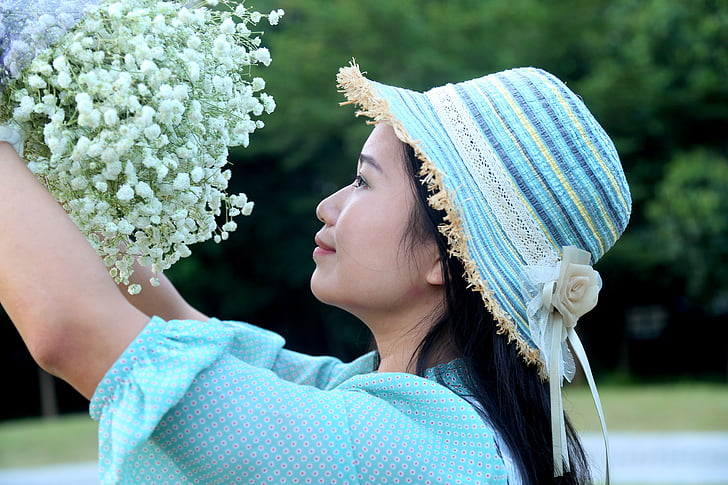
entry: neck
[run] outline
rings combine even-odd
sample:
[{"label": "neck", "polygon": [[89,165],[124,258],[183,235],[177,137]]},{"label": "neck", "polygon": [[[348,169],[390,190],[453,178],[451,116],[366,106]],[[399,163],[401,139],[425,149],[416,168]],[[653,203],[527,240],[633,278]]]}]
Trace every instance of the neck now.
[{"label": "neck", "polygon": [[[367,325],[374,337],[380,358],[379,372],[395,372],[416,373],[417,352],[420,345],[427,335],[434,324],[440,317],[444,308],[444,295],[440,286],[428,286],[426,291],[398,304],[377,308],[370,305],[365,306],[343,305],[339,306],[356,316]],[[434,364],[428,361],[428,365]]]},{"label": "neck", "polygon": [[[378,326],[369,325],[374,335],[380,359],[378,372],[395,372],[416,373],[420,347],[436,321],[431,315],[439,315],[439,312],[430,312],[425,318],[409,321],[416,323],[408,325],[398,325],[394,322],[390,322],[386,325]],[[457,356],[446,336],[440,336],[434,346],[435,352],[428,352],[426,367],[432,367],[438,364],[448,362]]]},{"label": "neck", "polygon": [[414,373],[418,347],[426,333],[420,328],[426,326],[421,324],[410,328],[408,332],[374,331],[375,340],[380,358],[380,363],[378,368],[378,372],[399,372]]}]

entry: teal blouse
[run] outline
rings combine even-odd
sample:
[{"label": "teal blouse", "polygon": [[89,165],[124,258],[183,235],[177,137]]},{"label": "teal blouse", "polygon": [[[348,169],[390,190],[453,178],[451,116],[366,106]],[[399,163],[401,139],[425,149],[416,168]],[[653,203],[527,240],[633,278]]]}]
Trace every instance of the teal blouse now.
[{"label": "teal blouse", "polygon": [[[309,356],[284,349],[284,340],[279,335],[239,321],[165,321],[155,316],[105,375],[91,400],[90,414],[99,424],[100,483],[147,484],[181,483],[312,484],[506,484],[506,471],[492,431],[471,404],[435,380],[434,370],[428,371],[427,379],[406,373],[373,373],[374,356],[371,352],[348,364],[334,358]],[[436,373],[452,389],[462,385],[455,369],[444,367]]]}]

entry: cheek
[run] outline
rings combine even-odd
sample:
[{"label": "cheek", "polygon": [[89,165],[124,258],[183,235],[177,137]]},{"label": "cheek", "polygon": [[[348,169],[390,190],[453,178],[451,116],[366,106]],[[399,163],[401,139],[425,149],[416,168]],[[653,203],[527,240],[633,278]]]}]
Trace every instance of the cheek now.
[{"label": "cheek", "polygon": [[359,267],[360,269],[379,272],[392,270],[403,265],[407,259],[406,251],[401,247],[402,239],[402,227],[391,223],[394,221],[378,218],[357,217],[348,220],[339,227],[340,230],[337,235],[337,251],[340,257],[340,262]]}]

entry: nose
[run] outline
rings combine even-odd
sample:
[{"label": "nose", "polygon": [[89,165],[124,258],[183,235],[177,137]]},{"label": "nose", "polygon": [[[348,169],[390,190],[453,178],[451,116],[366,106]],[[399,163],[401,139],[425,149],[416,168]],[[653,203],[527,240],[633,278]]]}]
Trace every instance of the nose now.
[{"label": "nose", "polygon": [[317,206],[316,211],[316,217],[323,223],[329,226],[333,226],[336,222],[340,209],[340,203],[343,193],[346,189],[345,187],[323,199]]}]

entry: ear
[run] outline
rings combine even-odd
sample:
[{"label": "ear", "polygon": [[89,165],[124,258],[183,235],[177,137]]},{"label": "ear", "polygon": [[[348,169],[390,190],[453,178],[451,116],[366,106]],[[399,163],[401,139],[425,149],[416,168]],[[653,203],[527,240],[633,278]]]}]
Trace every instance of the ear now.
[{"label": "ear", "polygon": [[426,276],[426,280],[428,284],[435,286],[442,286],[444,283],[442,263],[439,256],[435,256],[432,262],[430,267],[427,271]]}]

